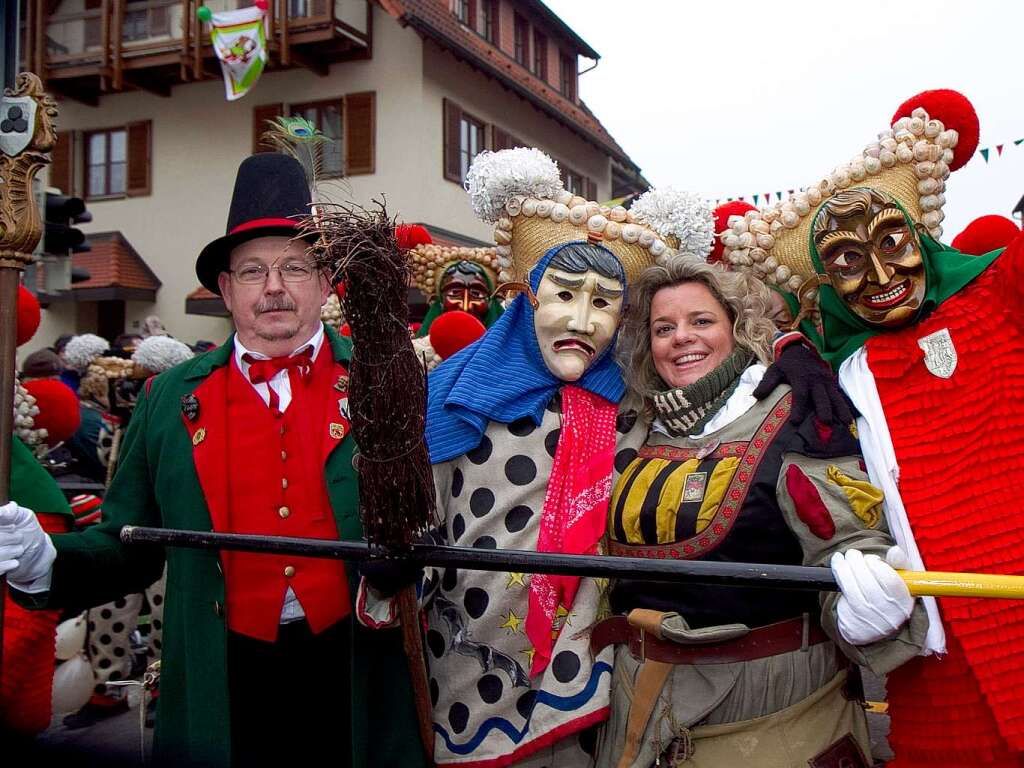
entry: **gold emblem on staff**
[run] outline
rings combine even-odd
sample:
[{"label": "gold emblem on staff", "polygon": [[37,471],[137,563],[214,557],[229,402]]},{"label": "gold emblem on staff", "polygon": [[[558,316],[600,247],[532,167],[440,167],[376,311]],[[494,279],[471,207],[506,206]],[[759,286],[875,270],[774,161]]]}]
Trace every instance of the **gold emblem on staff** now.
[{"label": "gold emblem on staff", "polygon": [[205,439],[206,435],[206,431],[205,427],[201,427],[193,434],[192,441],[193,445],[198,446]]},{"label": "gold emblem on staff", "polygon": [[345,434],[345,426],[340,423],[331,423],[329,429],[330,437],[334,439],[342,439]]}]

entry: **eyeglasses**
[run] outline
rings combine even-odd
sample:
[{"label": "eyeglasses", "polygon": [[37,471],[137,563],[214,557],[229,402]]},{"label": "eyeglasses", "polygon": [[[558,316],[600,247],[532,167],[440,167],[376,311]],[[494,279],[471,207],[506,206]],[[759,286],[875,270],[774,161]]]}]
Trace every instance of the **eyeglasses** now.
[{"label": "eyeglasses", "polygon": [[233,275],[239,283],[248,284],[260,284],[266,281],[271,270],[277,270],[283,282],[295,283],[308,281],[316,270],[311,263],[303,261],[291,261],[281,265],[274,265],[268,266],[261,263],[247,264],[236,270],[226,270]]}]

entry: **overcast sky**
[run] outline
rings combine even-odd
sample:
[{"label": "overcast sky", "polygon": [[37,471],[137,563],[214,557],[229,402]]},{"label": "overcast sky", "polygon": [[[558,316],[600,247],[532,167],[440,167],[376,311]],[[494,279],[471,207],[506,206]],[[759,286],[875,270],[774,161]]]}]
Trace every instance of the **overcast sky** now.
[{"label": "overcast sky", "polygon": [[[976,216],[994,212],[1008,216],[1024,192],[1024,144],[1012,145],[1024,132],[1024,2],[901,2],[894,0],[783,2],[640,0],[544,0],[602,56],[596,69],[581,76],[581,96],[652,183],[693,190],[711,199],[772,192],[809,185],[858,152],[884,128],[898,104],[926,88],[955,88],[971,99],[981,119],[980,147],[993,147],[987,165],[979,154],[948,180],[943,240],[947,242]],[[996,157],[995,144],[1005,143],[1003,157]]]}]

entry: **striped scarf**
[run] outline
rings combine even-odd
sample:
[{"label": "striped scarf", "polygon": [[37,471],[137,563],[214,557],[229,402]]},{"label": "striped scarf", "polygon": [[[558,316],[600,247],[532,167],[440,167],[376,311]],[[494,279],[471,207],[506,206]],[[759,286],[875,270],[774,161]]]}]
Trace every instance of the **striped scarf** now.
[{"label": "striped scarf", "polygon": [[732,354],[716,368],[692,384],[654,393],[651,397],[660,421],[668,433],[675,437],[690,435],[700,432],[707,423],[721,408],[736,389],[742,372],[750,365],[753,355],[747,350],[738,346]]}]

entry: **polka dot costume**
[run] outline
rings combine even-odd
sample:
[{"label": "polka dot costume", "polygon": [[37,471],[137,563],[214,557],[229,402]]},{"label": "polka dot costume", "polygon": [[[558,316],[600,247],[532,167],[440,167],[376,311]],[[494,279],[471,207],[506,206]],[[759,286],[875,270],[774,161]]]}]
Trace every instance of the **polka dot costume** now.
[{"label": "polka dot costume", "polygon": [[[580,745],[580,733],[607,717],[611,676],[611,648],[592,658],[589,648],[589,628],[597,619],[600,592],[595,580],[583,579],[571,610],[560,605],[556,621],[561,627],[547,669],[535,678],[528,677],[534,651],[523,629],[528,608],[530,574],[438,569],[427,574],[427,602],[428,630],[426,640],[435,727],[435,759],[438,765],[539,766],[574,768],[592,765],[592,758]],[[507,424],[491,422],[477,447],[458,458],[434,466],[439,514],[443,515],[440,533],[444,543],[465,547],[536,550],[542,508],[562,424],[558,396],[546,408],[540,427],[528,418]]]}]

